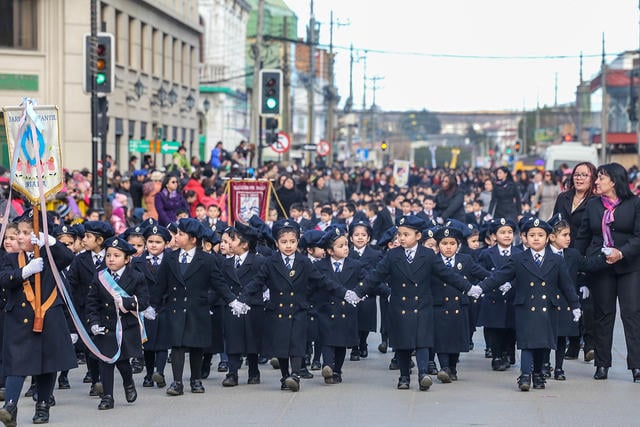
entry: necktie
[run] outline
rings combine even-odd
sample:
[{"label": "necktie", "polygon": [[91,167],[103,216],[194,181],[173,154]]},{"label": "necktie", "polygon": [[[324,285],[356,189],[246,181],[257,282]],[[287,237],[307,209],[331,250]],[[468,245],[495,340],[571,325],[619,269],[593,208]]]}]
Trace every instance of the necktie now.
[{"label": "necktie", "polygon": [[112,276],[115,282],[119,282],[120,277],[117,273],[113,273]]},{"label": "necktie", "polygon": [[96,267],[99,267],[102,261],[102,257],[99,255],[95,255],[94,258],[94,263]]},{"label": "necktie", "polygon": [[537,266],[541,266],[542,262],[542,257],[539,253],[535,253],[537,254],[534,254],[534,260],[537,265]]},{"label": "necktie", "polygon": [[333,263],[334,267],[334,271],[337,273],[339,273],[341,271],[340,268],[340,262],[337,262],[337,261]]},{"label": "necktie", "polygon": [[563,250],[560,250],[557,254],[561,256],[562,257],[564,257],[563,252]]},{"label": "necktie", "polygon": [[185,252],[184,251],[181,257],[181,261],[179,261],[183,264],[186,264],[187,262],[188,254]]},{"label": "necktie", "polygon": [[507,256],[509,255],[509,251],[507,250],[502,250],[502,256]]},{"label": "necktie", "polygon": [[285,268],[286,266],[287,270],[291,270],[292,266],[291,262],[291,258],[290,257],[286,257],[285,260]]},{"label": "necktie", "polygon": [[158,266],[159,264],[159,257],[157,256],[153,256],[152,258],[153,262],[153,266]]},{"label": "necktie", "polygon": [[408,262],[412,264],[414,256],[413,251],[408,250],[410,251],[406,251],[406,257]]},{"label": "necktie", "polygon": [[30,253],[27,253],[27,263],[31,261],[33,259],[34,255],[32,252],[28,252]]},{"label": "necktie", "polygon": [[240,257],[236,257],[235,263],[235,267],[236,269],[240,267],[241,264]]},{"label": "necktie", "polygon": [[453,266],[452,262],[452,258],[448,257],[447,257],[445,261],[446,266],[450,268]]}]

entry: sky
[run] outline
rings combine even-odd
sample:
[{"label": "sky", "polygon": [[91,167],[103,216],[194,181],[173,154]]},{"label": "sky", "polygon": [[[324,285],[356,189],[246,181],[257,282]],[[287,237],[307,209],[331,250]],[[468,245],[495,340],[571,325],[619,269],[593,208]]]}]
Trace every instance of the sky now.
[{"label": "sky", "polygon": [[[576,88],[580,81],[580,52],[583,52],[583,80],[589,80],[600,71],[603,35],[608,62],[625,50],[639,50],[639,0],[533,0],[314,0],[314,18],[320,22],[320,44],[328,46],[330,38],[330,14],[332,10],[334,23],[333,40],[336,57],[336,81],[343,104],[349,93],[349,47],[352,43],[356,51],[353,72],[354,102],[357,108],[362,108],[364,63],[367,77],[376,77],[376,105],[383,110],[411,110],[450,111],[535,109],[536,105],[549,106],[574,102]],[[284,0],[299,18],[298,36],[304,36],[310,13],[310,0]],[[366,103],[368,109],[373,99],[372,81],[367,80]]]}]

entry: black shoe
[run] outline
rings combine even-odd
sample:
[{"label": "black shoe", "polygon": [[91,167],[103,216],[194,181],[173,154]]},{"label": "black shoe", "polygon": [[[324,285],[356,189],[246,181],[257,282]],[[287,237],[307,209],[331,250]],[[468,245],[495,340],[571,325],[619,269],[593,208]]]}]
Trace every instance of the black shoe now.
[{"label": "black shoe", "polygon": [[313,360],[310,368],[312,371],[319,370],[322,368],[321,364],[319,360]]},{"label": "black shoe", "polygon": [[219,362],[219,363],[217,368],[218,372],[227,372],[228,370],[228,363],[224,361]]},{"label": "black shoe", "polygon": [[427,374],[432,375],[436,375],[438,374],[438,370],[435,361],[429,361],[427,367]]},{"label": "black shoe", "polygon": [[494,358],[491,363],[492,369],[495,371],[505,371],[509,366],[508,360],[505,364],[505,359],[501,358]]},{"label": "black shoe", "polygon": [[137,392],[134,384],[133,383],[127,386],[125,384],[124,389],[126,401],[129,403],[132,403],[136,401],[137,397]]},{"label": "black shoe", "polygon": [[562,381],[566,380],[566,378],[565,373],[563,369],[556,368],[555,370],[554,368],[554,379],[557,380]]},{"label": "black shoe", "polygon": [[269,362],[273,368],[273,369],[277,369],[276,370],[280,368],[279,362],[278,358],[274,358],[276,357],[272,358],[271,358]]},{"label": "black shoe", "polygon": [[4,405],[4,407],[0,409],[0,421],[7,427],[16,427],[17,423],[17,407],[15,403],[11,402]]},{"label": "black shoe", "polygon": [[262,365],[266,364],[269,360],[266,356],[262,355],[259,355],[258,360],[258,364]]},{"label": "black shoe", "polygon": [[51,395],[47,403],[49,407],[52,407],[56,405],[56,401],[54,395]]},{"label": "black shoe", "polygon": [[280,381],[281,383],[281,390],[284,391],[288,391],[289,389],[289,388],[286,383],[286,378],[282,377]]},{"label": "black shoe", "polygon": [[594,360],[595,358],[595,351],[592,349],[584,352],[584,361],[586,362],[590,362]]},{"label": "black shoe", "polygon": [[58,388],[61,389],[70,389],[70,384],[67,376],[60,376],[58,379]]},{"label": "black shoe", "polygon": [[202,381],[198,379],[190,381],[191,393],[204,393],[205,389],[202,384]]},{"label": "black shoe", "polygon": [[472,340],[469,344],[469,351],[472,351],[474,348],[474,343]]},{"label": "black shoe", "polygon": [[359,361],[360,359],[360,355],[359,350],[353,349],[352,350],[350,354],[350,361]]},{"label": "black shoe", "polygon": [[633,382],[636,383],[634,382],[640,381],[640,369],[636,368],[634,368],[630,371],[632,371]]},{"label": "black shoe", "polygon": [[386,341],[385,341],[378,345],[378,351],[381,353],[385,354],[387,353],[388,345]]},{"label": "black shoe", "polygon": [[93,397],[102,397],[104,391],[102,383],[97,382],[99,383],[92,384],[90,390],[89,395]]},{"label": "black shoe", "polygon": [[206,363],[204,361],[201,370],[201,375],[202,379],[206,379],[209,377],[211,368],[211,363]]},{"label": "black shoe", "polygon": [[260,375],[258,374],[259,375],[250,376],[248,377],[247,384],[252,385],[256,385],[261,383]]},{"label": "black shoe", "polygon": [[454,368],[450,368],[450,377],[451,381],[457,381],[458,379],[457,374],[457,370]]},{"label": "black shoe", "polygon": [[443,383],[451,383],[452,379],[451,380],[450,369],[446,367],[440,370],[437,374],[437,378]]},{"label": "black shoe", "polygon": [[420,391],[425,391],[429,390],[429,389],[433,383],[431,378],[429,375],[425,374],[421,374],[420,376],[419,374],[419,387]]},{"label": "black shoe", "polygon": [[177,382],[175,381],[167,388],[166,393],[169,395],[174,396],[183,395],[184,393],[184,387],[182,382]]},{"label": "black shoe", "polygon": [[508,360],[510,365],[515,365],[516,363],[515,353],[509,355]]},{"label": "black shoe", "polygon": [[368,348],[365,346],[360,348],[360,352],[359,355],[361,359],[364,359],[368,357]]},{"label": "black shoe", "polygon": [[487,358],[492,358],[492,350],[490,348],[486,348],[484,351],[484,357]]},{"label": "black shoe", "polygon": [[398,381],[397,388],[397,389],[402,390],[406,390],[410,388],[410,381],[409,377],[405,376],[401,376]]},{"label": "black shoe", "polygon": [[397,360],[398,359],[392,358],[390,363],[389,366],[389,370],[399,370],[399,366]]},{"label": "black shoe", "polygon": [[310,366],[311,362],[311,357],[309,355],[305,355],[304,359],[304,363],[303,366],[306,367],[306,366]]},{"label": "black shoe", "polygon": [[596,380],[606,380],[608,377],[608,367],[597,367],[595,373],[593,377]]},{"label": "black shoe", "polygon": [[237,374],[229,373],[228,373],[225,378],[222,382],[222,386],[225,387],[233,387],[238,385],[238,378]]},{"label": "black shoe", "polygon": [[531,384],[531,375],[527,375],[523,374],[518,377],[517,382],[520,391],[525,391],[525,392],[530,390]]},{"label": "black shoe", "polygon": [[300,369],[300,375],[299,373],[300,378],[307,379],[311,379],[315,376],[305,367],[304,367]]},{"label": "black shoe", "polygon": [[131,365],[133,374],[137,374],[142,372],[144,368],[144,361],[140,358],[132,358]]},{"label": "black shoe", "polygon": [[544,363],[541,370],[541,374],[545,377],[543,378],[550,378],[551,376],[551,368],[550,363]]},{"label": "black shoe", "polygon": [[143,380],[143,388],[146,388],[155,387],[155,384],[153,380],[147,376],[145,376]]},{"label": "black shoe", "polygon": [[164,388],[166,385],[166,381],[164,375],[157,372],[154,372],[153,376],[152,374],[152,380],[156,383],[158,388]]},{"label": "black shoe", "polygon": [[300,379],[298,375],[294,374],[290,375],[292,376],[286,378],[284,383],[285,383],[289,390],[293,392],[298,392],[300,388]]},{"label": "black shoe", "polygon": [[32,419],[34,424],[44,424],[49,422],[49,405],[45,402],[37,402],[35,409],[35,413]]},{"label": "black shoe", "polygon": [[35,384],[31,384],[24,396],[27,397],[32,397],[35,395],[36,391],[36,386]]},{"label": "black shoe", "polygon": [[544,375],[541,373],[533,373],[533,388],[536,389],[545,389],[545,385],[546,381]]},{"label": "black shoe", "polygon": [[114,400],[112,396],[108,395],[104,395],[101,400],[98,406],[99,411],[100,410],[106,410],[113,409],[114,407]]},{"label": "black shoe", "polygon": [[83,383],[93,383],[91,375],[88,371],[83,378]]},{"label": "black shoe", "polygon": [[330,366],[326,365],[323,368],[321,373],[325,383],[328,384],[335,384],[334,378],[334,374],[333,370]]},{"label": "black shoe", "polygon": [[337,384],[342,383],[342,378],[341,373],[334,373],[333,376],[334,383]]}]

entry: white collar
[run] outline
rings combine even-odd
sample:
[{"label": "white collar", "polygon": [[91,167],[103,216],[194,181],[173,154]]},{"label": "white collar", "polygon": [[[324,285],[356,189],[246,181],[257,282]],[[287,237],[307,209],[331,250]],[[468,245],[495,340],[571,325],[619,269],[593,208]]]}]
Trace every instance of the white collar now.
[{"label": "white collar", "polygon": [[236,264],[238,259],[240,260],[240,265],[242,265],[245,261],[247,257],[249,252],[248,251],[240,255],[236,255],[235,258]]}]

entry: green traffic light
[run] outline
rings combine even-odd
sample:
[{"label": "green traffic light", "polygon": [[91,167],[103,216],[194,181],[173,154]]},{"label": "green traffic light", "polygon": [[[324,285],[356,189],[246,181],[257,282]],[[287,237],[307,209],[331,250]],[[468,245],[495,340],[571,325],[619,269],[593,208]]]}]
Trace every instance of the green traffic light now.
[{"label": "green traffic light", "polygon": [[105,84],[106,80],[106,74],[104,73],[97,73],[95,77],[95,81],[97,85],[101,85]]},{"label": "green traffic light", "polygon": [[267,108],[271,110],[275,109],[277,106],[277,100],[274,98],[267,98],[265,102]]}]

